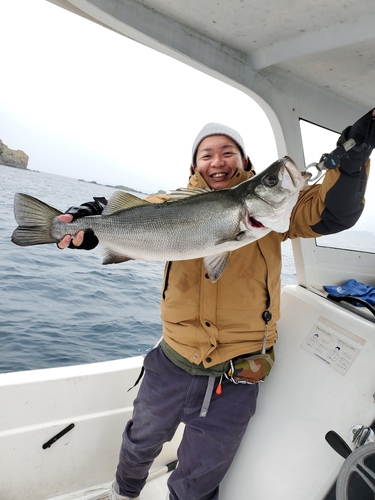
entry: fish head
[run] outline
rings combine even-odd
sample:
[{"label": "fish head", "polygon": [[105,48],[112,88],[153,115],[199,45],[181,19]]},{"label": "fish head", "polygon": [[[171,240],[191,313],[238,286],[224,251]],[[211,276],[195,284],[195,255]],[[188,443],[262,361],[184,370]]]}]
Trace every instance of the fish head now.
[{"label": "fish head", "polygon": [[249,187],[245,202],[247,214],[246,225],[250,230],[265,228],[278,232],[283,232],[288,231],[291,212],[298,198],[300,192],[307,183],[311,176],[309,172],[301,172],[293,160],[290,157],[286,156],[275,162],[261,173],[249,180]]}]

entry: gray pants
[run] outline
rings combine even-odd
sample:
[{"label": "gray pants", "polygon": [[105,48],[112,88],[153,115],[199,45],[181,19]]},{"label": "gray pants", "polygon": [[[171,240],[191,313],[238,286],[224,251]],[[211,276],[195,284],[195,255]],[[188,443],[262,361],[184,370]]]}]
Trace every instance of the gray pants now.
[{"label": "gray pants", "polygon": [[121,494],[130,497],[137,497],[145,484],[149,469],[161,450],[164,443],[171,440],[180,422],[185,424],[184,435],[178,450],[178,467],[171,475],[168,482],[171,500],[217,500],[220,483],[232,462],[251,417],[255,414],[258,385],[234,384],[223,378],[221,396],[214,392],[220,378],[215,379],[215,386],[207,416],[199,417],[208,382],[208,376],[193,376],[173,364],[164,354],[159,346],[148,353],[145,359],[145,372],[139,392],[134,404],[133,418],[128,422],[124,431],[116,478]]}]

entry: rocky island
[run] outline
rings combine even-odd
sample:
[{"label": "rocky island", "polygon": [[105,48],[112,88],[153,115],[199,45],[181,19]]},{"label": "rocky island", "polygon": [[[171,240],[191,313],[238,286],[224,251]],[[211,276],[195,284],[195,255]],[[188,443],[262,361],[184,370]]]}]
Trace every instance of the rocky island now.
[{"label": "rocky island", "polygon": [[26,169],[28,164],[29,157],[26,153],[20,150],[15,150],[11,149],[0,140],[0,165],[3,165],[17,168]]}]

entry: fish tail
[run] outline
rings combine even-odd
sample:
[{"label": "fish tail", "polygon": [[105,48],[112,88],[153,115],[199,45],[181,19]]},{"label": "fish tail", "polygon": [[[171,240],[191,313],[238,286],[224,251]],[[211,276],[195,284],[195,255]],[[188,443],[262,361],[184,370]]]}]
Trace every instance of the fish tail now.
[{"label": "fish tail", "polygon": [[19,225],[12,234],[11,241],[20,246],[26,246],[51,243],[59,241],[51,235],[53,219],[63,213],[58,210],[31,196],[16,192],[14,200],[14,213],[16,220]]}]

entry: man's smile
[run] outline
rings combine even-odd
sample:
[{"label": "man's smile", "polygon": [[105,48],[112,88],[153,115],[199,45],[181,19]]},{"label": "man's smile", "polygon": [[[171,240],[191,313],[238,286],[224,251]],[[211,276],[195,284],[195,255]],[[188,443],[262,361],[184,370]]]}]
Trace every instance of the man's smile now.
[{"label": "man's smile", "polygon": [[221,172],[223,173],[219,173],[211,174],[210,177],[215,178],[219,178],[224,177],[228,175],[227,173]]}]

